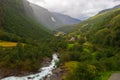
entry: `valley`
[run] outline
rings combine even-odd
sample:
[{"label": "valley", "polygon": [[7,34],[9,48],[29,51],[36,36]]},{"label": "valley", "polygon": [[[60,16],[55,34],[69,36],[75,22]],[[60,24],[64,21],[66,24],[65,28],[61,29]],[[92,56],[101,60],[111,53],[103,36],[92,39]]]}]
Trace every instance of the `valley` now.
[{"label": "valley", "polygon": [[120,72],[120,35],[119,37],[120,31],[120,6],[118,5],[112,8],[103,10],[99,12],[95,15],[83,21],[69,16],[64,14],[49,11],[49,10],[25,0],[0,0],[0,79],[3,80],[114,80],[117,76],[117,80]]}]

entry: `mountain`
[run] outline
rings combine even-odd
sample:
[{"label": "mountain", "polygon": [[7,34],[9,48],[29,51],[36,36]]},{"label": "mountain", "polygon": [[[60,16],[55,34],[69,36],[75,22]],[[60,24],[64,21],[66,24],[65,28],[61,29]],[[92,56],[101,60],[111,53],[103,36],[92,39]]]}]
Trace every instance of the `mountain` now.
[{"label": "mountain", "polygon": [[89,42],[90,40],[93,43],[103,45],[116,46],[120,46],[120,36],[119,38],[120,30],[120,8],[115,8],[108,11],[104,12],[103,12],[99,14],[95,15],[97,16],[92,17],[85,21],[84,21],[81,23],[77,25],[76,26],[76,30],[81,34],[87,37]]},{"label": "mountain", "polygon": [[52,14],[53,13],[44,8],[34,4],[30,3],[31,8],[32,6],[33,12],[35,17],[38,21],[39,22],[46,26],[48,29],[54,30],[64,25],[62,21],[54,15]]},{"label": "mountain", "polygon": [[27,0],[0,0],[0,79],[1,80],[1,78],[5,78],[7,76],[14,76],[12,75],[18,76],[22,75],[21,76],[30,74],[31,72],[35,73],[36,72],[40,69],[43,58],[47,57],[51,57],[52,53],[54,52],[53,47],[50,46],[54,43],[56,42],[52,42],[52,40],[54,37],[53,35],[52,37],[52,32],[39,22],[39,24],[34,17],[33,10],[30,5],[28,1],[27,3]]},{"label": "mountain", "polygon": [[[69,33],[69,32],[75,31],[76,29],[79,29],[77,28],[78,27],[78,24],[73,24],[73,25],[66,25],[66,26],[63,26],[57,29],[58,31],[63,31],[63,32]],[[99,12],[97,15],[94,16],[94,17],[97,17],[98,15],[100,15],[100,14],[105,14],[106,13],[106,14],[109,14],[111,12],[112,13],[112,11],[113,11],[120,8],[120,5],[118,5],[114,7],[109,9],[106,9]],[[87,21],[92,18],[90,18],[86,20],[81,22],[81,24]],[[100,21],[96,19],[97,21],[94,22],[97,22],[98,21],[99,23],[101,20]],[[87,23],[86,25],[88,25]],[[107,15],[106,15],[107,16]],[[93,18],[93,17],[92,17]],[[92,23],[91,23],[92,24]],[[69,27],[69,28],[68,27]]]},{"label": "mountain", "polygon": [[58,31],[60,31],[68,33],[69,32],[74,31],[75,26],[74,25],[79,23],[82,22],[81,20],[74,18],[71,17],[66,15],[54,12],[52,13],[61,20],[64,24],[64,25],[56,29]]},{"label": "mountain", "polygon": [[30,17],[32,14],[33,16],[33,12],[31,6],[29,6],[29,2],[25,0],[0,0],[1,1],[0,4],[0,22],[1,26],[0,27],[1,27],[0,32],[1,30],[0,37],[1,41],[2,39],[7,40],[12,40],[13,38],[12,39],[11,35],[14,36],[14,40],[15,38],[18,39],[14,41],[18,41],[19,38],[23,39],[27,39],[27,38],[36,40],[40,40],[45,38],[46,36],[47,38],[47,34],[49,36],[51,32],[47,29],[40,23],[39,23]]},{"label": "mountain", "polygon": [[38,21],[39,22],[46,26],[48,29],[54,30],[59,28],[65,25],[68,25],[78,23],[80,22],[80,20],[73,18],[69,16],[58,13],[52,12],[42,7],[32,3],[30,3],[31,8],[32,6],[34,16]]},{"label": "mountain", "polygon": [[[80,80],[78,79],[87,80],[109,80],[109,78],[108,74],[113,74],[118,72],[115,71],[120,71],[120,68],[118,64],[120,64],[120,57],[119,59],[120,53],[120,8],[115,8],[108,11],[103,12],[92,17],[80,23],[73,26],[74,28],[75,29],[71,32],[65,35],[63,39],[68,42],[64,43],[63,41],[62,43],[66,44],[67,48],[64,48],[63,52],[61,53],[61,57],[63,58],[59,59],[64,63],[64,65],[67,69],[64,70],[69,70],[67,74],[69,74],[70,75],[65,75],[64,74],[65,78],[64,80]],[[67,28],[69,29],[69,25]],[[114,73],[111,73],[112,72]]]},{"label": "mountain", "polygon": [[76,23],[80,23],[80,20],[75,18],[70,17],[70,16],[58,13],[54,12],[53,13],[54,15],[62,21],[65,25],[76,24]]}]

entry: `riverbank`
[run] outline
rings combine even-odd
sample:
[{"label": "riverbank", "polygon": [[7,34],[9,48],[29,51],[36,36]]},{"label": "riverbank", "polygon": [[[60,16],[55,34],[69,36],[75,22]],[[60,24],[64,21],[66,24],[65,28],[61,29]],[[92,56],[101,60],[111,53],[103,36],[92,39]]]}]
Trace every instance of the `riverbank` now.
[{"label": "riverbank", "polygon": [[41,68],[39,73],[32,74],[27,76],[19,77],[13,76],[2,79],[3,80],[29,80],[27,79],[38,80],[43,79],[47,76],[51,76],[52,75],[52,71],[56,68],[56,62],[60,61],[59,60],[57,55],[55,54],[53,54],[53,57],[52,61],[51,61],[49,66],[47,67],[43,67]]},{"label": "riverbank", "polygon": [[[0,79],[3,78],[11,76],[19,76],[17,77],[26,76],[32,74],[39,73],[38,69],[37,71],[28,72],[30,71],[23,71],[16,69],[9,69],[3,68],[1,69],[0,70]],[[41,64],[40,62],[41,67],[45,67],[49,66],[52,59],[53,58],[46,57],[44,58],[43,59]]]},{"label": "riverbank", "polygon": [[62,77],[64,73],[63,69],[61,69],[60,67],[55,69],[51,72],[54,73],[50,76],[45,78],[45,80],[62,80]]}]

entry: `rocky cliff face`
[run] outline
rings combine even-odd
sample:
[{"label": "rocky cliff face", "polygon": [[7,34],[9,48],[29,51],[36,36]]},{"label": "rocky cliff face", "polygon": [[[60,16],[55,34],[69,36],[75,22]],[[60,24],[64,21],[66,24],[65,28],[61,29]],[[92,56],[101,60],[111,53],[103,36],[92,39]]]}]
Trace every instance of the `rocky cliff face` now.
[{"label": "rocky cliff face", "polygon": [[43,25],[44,25],[48,28],[52,30],[53,30],[62,26],[63,25],[62,21],[57,18],[56,19],[56,15],[55,17],[51,12],[46,9],[39,6],[31,3],[32,4],[30,4],[33,10],[33,12],[35,16],[35,17],[38,21],[43,23]]},{"label": "rocky cliff face", "polygon": [[34,18],[34,15],[32,7],[31,7],[29,2],[26,0],[22,0],[24,8],[25,11],[28,16]]},{"label": "rocky cliff face", "polygon": [[69,16],[58,13],[51,12],[48,10],[40,6],[36,5],[32,3],[30,3],[26,0],[23,0],[23,2],[26,14],[30,17],[37,20],[40,24],[41,23],[46,27],[51,30],[55,30],[65,25],[79,23],[80,21],[80,20],[73,18]]}]

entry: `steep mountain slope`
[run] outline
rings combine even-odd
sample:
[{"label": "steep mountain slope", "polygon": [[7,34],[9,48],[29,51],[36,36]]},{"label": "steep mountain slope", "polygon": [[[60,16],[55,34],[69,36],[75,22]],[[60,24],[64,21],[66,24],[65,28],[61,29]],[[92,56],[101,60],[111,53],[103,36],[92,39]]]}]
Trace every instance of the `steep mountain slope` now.
[{"label": "steep mountain slope", "polygon": [[[105,20],[104,23],[102,23],[101,21],[102,21],[103,18],[104,17],[104,15],[103,16],[101,14],[105,13],[105,12],[108,12],[108,13],[105,14],[105,17],[107,17],[107,14],[109,14],[108,16],[111,16],[110,13],[114,12],[112,10],[119,9],[120,8],[120,5],[118,5],[114,7],[109,9],[106,9],[99,12],[97,15],[91,18],[97,17],[98,15],[101,15],[102,16],[100,21],[95,18],[95,20],[97,20],[97,21],[93,21],[93,22],[101,22],[102,24],[106,23]],[[71,32],[74,31],[79,28],[77,28],[78,26],[76,23],[75,25],[67,25],[67,26],[63,26],[63,27],[56,29],[60,31],[63,31],[63,32]],[[89,19],[88,20],[82,21],[81,23],[78,24],[82,25],[83,23],[88,22],[92,24],[91,22],[89,22]],[[89,25],[89,24],[84,24],[84,27],[85,25]],[[110,13],[108,11],[110,11]],[[100,18],[100,17],[99,17]],[[106,19],[105,19],[106,20]],[[68,28],[69,27],[69,28]]]},{"label": "steep mountain slope", "polygon": [[120,19],[120,8],[115,8],[117,9],[113,9],[109,11],[107,11],[103,13],[97,15],[91,18],[90,18],[87,20],[78,25],[77,26],[81,27],[79,28],[80,32],[81,33],[87,37],[89,38],[87,39],[93,42],[107,45],[111,45],[118,46],[120,45],[119,42],[120,44],[120,39],[118,35],[120,31],[119,28],[120,30],[120,23],[119,25]]},{"label": "steep mountain slope", "polygon": [[63,39],[67,42],[66,43],[61,41],[61,43],[64,43],[64,46],[63,51],[60,58],[61,61],[68,72],[67,75],[64,75],[63,80],[80,80],[78,79],[87,80],[108,80],[108,79],[113,72],[120,71],[120,60],[119,55],[120,57],[120,38],[119,33],[120,35],[120,8],[115,8],[96,15],[92,17],[87,20],[73,26],[77,29],[65,35]]},{"label": "steep mountain slope", "polygon": [[32,7],[31,7],[29,2],[26,0],[22,0],[23,4],[24,10],[27,16],[31,17],[33,20],[35,16],[34,15]]},{"label": "steep mountain slope", "polygon": [[30,3],[31,8],[32,6],[34,16],[38,21],[39,22],[46,26],[48,29],[54,30],[59,28],[65,25],[79,23],[80,21],[80,20],[73,18],[69,16],[58,13],[48,11],[48,10],[40,6],[36,5],[32,3]]},{"label": "steep mountain slope", "polygon": [[40,22],[44,25],[49,29],[53,30],[62,26],[63,24],[63,22],[49,11],[48,10],[37,5],[30,3],[32,4],[30,4],[33,10],[35,18],[39,21],[37,22]]},{"label": "steep mountain slope", "polygon": [[73,18],[69,16],[62,14],[53,12],[54,15],[58,18],[66,25],[75,24],[80,22],[80,20],[78,19]]},{"label": "steep mountain slope", "polygon": [[[48,36],[50,35],[49,30],[45,29],[45,27],[42,27],[44,26],[38,23],[27,15],[26,12],[30,13],[32,12],[32,8],[29,5],[27,6],[24,5],[25,0],[21,1],[22,0],[1,0],[0,5],[1,3],[0,8],[0,13],[1,11],[0,20],[2,29],[0,30],[7,32],[9,36],[9,33],[15,34],[17,36],[24,38],[39,39],[43,39]],[[29,9],[27,12],[26,9],[27,9],[29,8]]]},{"label": "steep mountain slope", "polygon": [[[0,80],[1,80],[1,78],[9,76],[16,76],[27,75],[31,73],[32,72],[38,72],[38,70],[41,66],[41,64],[40,64],[43,60],[43,58],[47,57],[51,57],[53,50],[51,44],[53,44],[52,39],[53,37],[50,30],[46,29],[44,26],[37,22],[34,18],[32,19],[31,15],[33,15],[32,9],[29,5],[29,3],[25,0],[0,0]],[[49,44],[48,42],[49,40]]]}]

